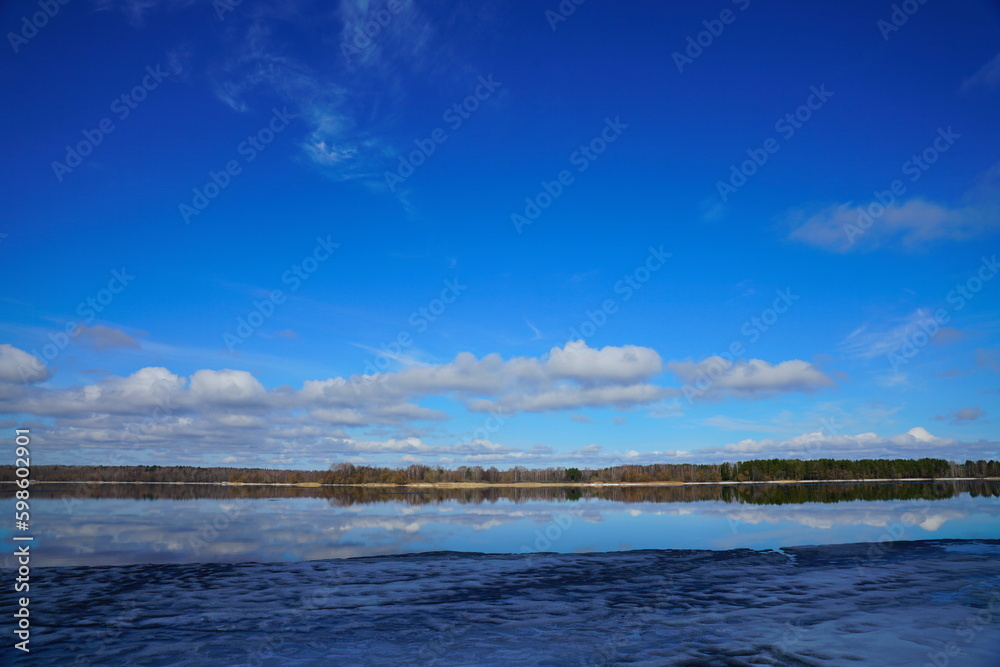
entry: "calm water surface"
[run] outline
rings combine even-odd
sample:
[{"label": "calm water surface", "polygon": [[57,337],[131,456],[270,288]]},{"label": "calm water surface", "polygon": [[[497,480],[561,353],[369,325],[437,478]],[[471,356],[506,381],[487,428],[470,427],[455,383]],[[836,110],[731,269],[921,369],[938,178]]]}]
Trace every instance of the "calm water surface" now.
[{"label": "calm water surface", "polygon": [[[1000,483],[896,484],[661,488],[657,487],[553,489],[414,490],[239,488],[163,485],[98,487],[40,485],[32,492],[33,566],[309,560],[447,550],[494,553],[518,553],[532,551],[576,552],[679,548],[710,549],[767,549],[799,545],[946,538],[1000,538]],[[9,542],[12,530],[4,525],[0,535]],[[4,502],[13,516],[13,502],[8,491]]]}]

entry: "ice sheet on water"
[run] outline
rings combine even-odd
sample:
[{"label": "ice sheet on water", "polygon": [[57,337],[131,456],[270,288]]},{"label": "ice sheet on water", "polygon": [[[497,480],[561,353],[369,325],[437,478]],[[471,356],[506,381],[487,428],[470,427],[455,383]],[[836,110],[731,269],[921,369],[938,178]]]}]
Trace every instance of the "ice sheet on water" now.
[{"label": "ice sheet on water", "polygon": [[205,564],[43,569],[32,575],[33,664],[165,665],[238,664],[448,664],[594,665],[599,664],[819,664],[996,665],[1000,644],[1000,541],[940,541],[785,548],[783,552],[655,550],[589,554],[491,555],[449,552],[275,564]]}]

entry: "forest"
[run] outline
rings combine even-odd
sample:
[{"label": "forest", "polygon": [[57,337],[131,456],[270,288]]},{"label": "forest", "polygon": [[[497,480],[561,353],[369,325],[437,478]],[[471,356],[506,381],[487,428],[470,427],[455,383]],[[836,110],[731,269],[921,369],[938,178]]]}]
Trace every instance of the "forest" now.
[{"label": "forest", "polygon": [[[420,506],[443,503],[472,504],[507,502],[518,504],[541,501],[572,502],[583,500],[599,500],[624,503],[667,503],[712,501],[730,503],[770,505],[898,500],[944,500],[968,493],[972,497],[1000,497],[1000,483],[985,481],[950,481],[918,482],[780,484],[654,486],[518,486],[426,487],[416,490],[379,486],[305,486],[193,484],[97,484],[57,483],[47,484],[36,492],[46,499],[65,500],[64,506],[71,509],[78,501],[100,499],[138,500],[251,499],[307,498],[325,499],[332,508],[365,504],[386,503]],[[0,485],[0,500],[13,498],[18,487],[12,485]]]},{"label": "forest", "polygon": [[[573,467],[527,468],[519,465],[502,471],[495,467],[463,466],[453,469],[415,464],[404,468],[380,467],[335,462],[328,470],[288,470],[220,467],[48,465],[31,467],[31,480],[48,482],[247,483],[270,484],[387,484],[392,485],[458,483],[505,484],[520,483],[581,483],[722,482],[756,482],[801,480],[926,479],[965,477],[982,479],[1000,477],[1000,463],[992,460],[957,463],[941,459],[924,458],[920,459],[867,459],[855,460],[821,459],[812,460],[780,459],[756,460],[716,464],[675,464],[625,465],[594,469]],[[16,480],[14,465],[0,466],[0,481]]]}]

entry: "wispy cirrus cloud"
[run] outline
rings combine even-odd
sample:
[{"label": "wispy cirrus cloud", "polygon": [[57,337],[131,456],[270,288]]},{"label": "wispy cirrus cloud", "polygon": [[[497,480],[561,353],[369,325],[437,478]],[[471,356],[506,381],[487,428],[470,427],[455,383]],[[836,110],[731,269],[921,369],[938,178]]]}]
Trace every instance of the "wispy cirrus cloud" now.
[{"label": "wispy cirrus cloud", "polygon": [[955,328],[941,326],[937,321],[932,310],[928,308],[919,308],[903,317],[893,319],[881,324],[864,323],[856,328],[839,343],[838,348],[842,355],[848,358],[868,360],[899,351],[906,341],[913,341],[917,335],[928,336],[930,341],[938,345],[946,345],[964,338],[963,334]]},{"label": "wispy cirrus cloud", "polygon": [[[243,19],[235,17],[232,48],[211,72],[217,96],[236,111],[247,111],[274,98],[295,107],[306,132],[299,144],[303,159],[334,180],[357,182],[374,191],[387,191],[383,173],[398,155],[398,121],[405,116],[412,89],[446,85],[453,79],[473,79],[476,75],[438,24],[460,20],[455,16],[465,16],[458,5],[447,15],[434,18],[413,0],[341,0],[334,10],[308,13],[289,11],[285,8],[259,7]],[[322,69],[307,65],[304,59],[295,55],[297,45],[287,27],[304,34],[323,29],[339,37]],[[273,29],[279,19],[283,30]]]},{"label": "wispy cirrus cloud", "polygon": [[[407,115],[412,89],[447,88],[460,81],[464,87],[478,75],[449,35],[455,30],[471,35],[490,22],[491,12],[472,10],[463,3],[454,4],[445,11],[431,13],[412,0],[341,0],[331,6],[316,0],[291,0],[280,3],[243,3],[224,13],[225,27],[217,33],[222,40],[204,72],[216,97],[236,113],[266,112],[272,104],[288,104],[304,132],[298,142],[302,159],[333,180],[357,182],[374,191],[386,191],[383,173],[398,155],[399,121]],[[95,0],[96,9],[122,11],[136,28],[143,28],[151,10],[176,11],[209,5],[192,0]],[[327,51],[319,57],[302,46],[317,43],[316,34]],[[395,192],[406,206],[404,192]]]},{"label": "wispy cirrus cloud", "polygon": [[142,27],[146,24],[147,14],[154,9],[159,8],[167,11],[187,8],[199,4],[199,0],[93,0],[92,4],[96,11],[117,11],[122,13],[134,27]]},{"label": "wispy cirrus cloud", "polygon": [[963,81],[962,88],[963,92],[977,87],[994,88],[1000,85],[1000,54],[997,54],[974,74]]},{"label": "wispy cirrus cloud", "polygon": [[952,204],[934,202],[920,197],[894,202],[882,208],[871,203],[858,204],[854,202],[832,204],[818,210],[794,209],[787,214],[786,221],[792,228],[788,235],[791,240],[838,253],[888,248],[909,251],[921,250],[939,241],[962,241],[989,235],[1000,230],[1000,162],[982,176],[979,183],[964,196],[960,202]]}]

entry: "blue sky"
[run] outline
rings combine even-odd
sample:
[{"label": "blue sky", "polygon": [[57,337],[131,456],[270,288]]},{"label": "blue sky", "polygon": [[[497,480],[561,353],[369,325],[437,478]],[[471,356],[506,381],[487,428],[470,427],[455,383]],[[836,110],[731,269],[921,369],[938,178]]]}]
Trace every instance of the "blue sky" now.
[{"label": "blue sky", "polygon": [[731,460],[776,456],[997,458],[1000,345],[996,256],[1000,208],[1000,7],[987,2],[913,4],[894,14],[893,4],[850,2],[821,7],[718,1],[676,7],[594,2],[533,5],[418,2],[184,2],[73,0],[64,5],[4,4],[3,205],[7,215],[0,232],[0,405],[6,426],[29,425],[41,463],[130,463],[318,467],[345,460],[383,464],[535,466]]}]

